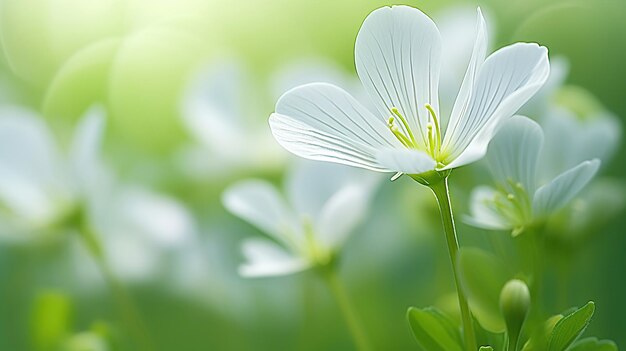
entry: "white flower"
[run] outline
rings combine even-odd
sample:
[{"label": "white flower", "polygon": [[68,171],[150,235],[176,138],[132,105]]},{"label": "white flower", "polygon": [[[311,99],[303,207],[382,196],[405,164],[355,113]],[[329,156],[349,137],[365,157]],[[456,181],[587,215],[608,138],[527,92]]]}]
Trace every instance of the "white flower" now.
[{"label": "white flower", "polygon": [[[600,165],[600,160],[596,159],[583,161],[568,169],[564,170],[548,182],[539,186],[539,160],[545,149],[543,131],[537,123],[525,117],[515,116],[504,125],[489,145],[487,159],[492,174],[496,183],[496,189],[482,185],[473,191],[471,199],[471,217],[465,218],[468,223],[478,227],[494,230],[513,230],[514,235],[521,233],[524,229],[546,218],[563,207],[577,195],[595,175]],[[577,151],[568,149],[566,153]],[[561,156],[567,158],[565,154]]]},{"label": "white flower", "polygon": [[254,120],[258,116],[257,111],[262,110],[260,99],[261,95],[250,88],[251,84],[249,75],[245,70],[242,63],[235,60],[220,60],[209,65],[202,70],[191,83],[182,101],[182,115],[184,123],[196,144],[185,149],[180,156],[181,167],[190,176],[198,179],[217,178],[221,176],[228,176],[243,170],[270,169],[280,166],[284,160],[279,149],[267,134],[261,132],[262,120]]},{"label": "white flower", "polygon": [[2,216],[3,238],[18,239],[26,239],[36,232],[42,232],[59,224],[73,215],[78,206],[85,205],[85,212],[97,211],[97,206],[89,206],[107,195],[110,182],[109,174],[104,172],[97,157],[104,120],[101,109],[95,108],[88,111],[77,127],[68,154],[61,152],[51,132],[38,115],[24,108],[16,107],[4,107],[0,112],[0,203],[4,211]]},{"label": "white flower", "polygon": [[[240,274],[244,276],[262,276],[283,275],[303,270],[313,266],[329,264],[350,233],[363,218],[367,209],[375,181],[349,168],[316,163],[300,165],[291,172],[286,181],[286,191],[289,201],[285,200],[274,186],[262,180],[249,180],[238,183],[226,190],[223,197],[224,206],[231,212],[252,224],[272,237],[276,242],[265,239],[247,239],[242,246],[243,252],[248,262],[240,266]],[[358,185],[352,182],[355,176],[360,176],[362,180]]]},{"label": "white flower", "polygon": [[[78,123],[67,152],[56,141],[51,131],[40,116],[26,109],[17,107],[5,107],[0,110],[0,231],[1,239],[28,243],[45,235],[53,235],[70,231],[91,231],[98,241],[102,253],[116,275],[123,279],[140,280],[154,275],[158,263],[165,251],[175,248],[190,238],[194,231],[192,219],[184,207],[172,199],[143,189],[118,183],[112,172],[101,160],[100,152],[105,120],[104,111],[98,107],[90,109]],[[93,265],[83,263],[93,261],[82,246],[74,245],[69,259],[79,259],[75,266],[79,274],[86,270],[85,278],[92,279],[101,276]]]},{"label": "white flower", "polygon": [[439,31],[431,19],[418,10],[407,6],[382,7],[371,13],[363,23],[356,40],[355,57],[357,72],[377,109],[377,116],[365,108],[344,90],[330,84],[314,83],[294,88],[281,96],[269,121],[273,135],[282,146],[296,155],[311,159],[340,163],[382,172],[418,174],[433,170],[449,170],[475,161],[484,155],[487,145],[500,124],[512,115],[542,86],[549,74],[547,49],[536,44],[518,43],[502,48],[485,59],[487,42],[486,25],[479,10],[475,47],[448,123],[439,117],[438,87],[442,47]]}]

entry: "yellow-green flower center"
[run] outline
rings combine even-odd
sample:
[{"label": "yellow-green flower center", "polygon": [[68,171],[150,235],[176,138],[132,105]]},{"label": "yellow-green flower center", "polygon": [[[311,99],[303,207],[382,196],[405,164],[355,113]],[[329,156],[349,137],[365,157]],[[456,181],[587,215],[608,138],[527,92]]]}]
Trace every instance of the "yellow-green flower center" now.
[{"label": "yellow-green flower center", "polygon": [[[440,162],[442,158],[441,147],[442,142],[440,125],[436,114],[433,108],[430,104],[426,104],[425,107],[429,113],[429,120],[426,126],[427,129],[426,136],[422,147],[417,141],[406,119],[400,111],[395,107],[391,107],[392,116],[389,117],[387,125],[392,133],[405,147],[415,149],[420,149],[426,152],[435,160]],[[402,128],[398,128],[396,124],[396,120],[399,120]]]}]

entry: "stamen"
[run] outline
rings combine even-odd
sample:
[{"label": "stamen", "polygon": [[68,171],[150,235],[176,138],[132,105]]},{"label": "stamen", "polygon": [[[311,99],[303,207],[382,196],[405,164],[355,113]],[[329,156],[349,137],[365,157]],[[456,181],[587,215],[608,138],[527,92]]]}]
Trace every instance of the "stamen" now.
[{"label": "stamen", "polygon": [[425,107],[429,112],[431,116],[431,119],[435,127],[437,145],[435,150],[438,150],[441,145],[441,132],[439,123],[435,112],[433,108],[430,104],[426,103]]},{"label": "stamen", "polygon": [[426,126],[427,128],[427,136],[429,145],[428,146],[431,156],[435,157],[435,153],[437,148],[435,137],[433,134],[433,124],[429,122],[428,122]]},{"label": "stamen", "polygon": [[413,145],[411,141],[395,126],[394,121],[395,120],[393,116],[390,116],[388,122],[388,127],[390,130],[396,137],[405,147],[409,148],[413,147]]},{"label": "stamen", "polygon": [[401,122],[409,136],[411,140],[413,145],[416,145],[416,141],[412,132],[405,117],[401,114],[397,108],[393,107],[392,106],[391,111],[391,112],[399,118]]}]

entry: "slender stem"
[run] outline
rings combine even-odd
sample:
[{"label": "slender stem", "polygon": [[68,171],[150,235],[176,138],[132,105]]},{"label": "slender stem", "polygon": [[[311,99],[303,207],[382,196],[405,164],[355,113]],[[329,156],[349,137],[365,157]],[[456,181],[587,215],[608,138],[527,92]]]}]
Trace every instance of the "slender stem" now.
[{"label": "slender stem", "polygon": [[87,226],[83,226],[80,232],[83,242],[105,279],[113,295],[120,313],[129,331],[133,336],[139,350],[147,351],[155,349],[149,337],[146,326],[131,296],[120,281],[117,278],[106,261],[101,245],[96,234]]},{"label": "slender stem", "polygon": [[349,297],[343,284],[339,278],[333,264],[325,269],[324,276],[327,283],[336,301],[339,306],[350,331],[353,339],[358,350],[363,351],[367,351],[372,350],[367,335],[364,330],[362,324],[357,315]]},{"label": "slender stem", "polygon": [[465,344],[466,350],[473,351],[477,349],[476,344],[476,339],[473,326],[473,321],[466,297],[461,288],[457,265],[457,253],[459,248],[449,195],[448,184],[448,179],[447,177],[442,180],[429,185],[437,200],[441,215],[444,232],[446,237],[449,254],[452,265],[454,278],[455,282],[462,319]]}]

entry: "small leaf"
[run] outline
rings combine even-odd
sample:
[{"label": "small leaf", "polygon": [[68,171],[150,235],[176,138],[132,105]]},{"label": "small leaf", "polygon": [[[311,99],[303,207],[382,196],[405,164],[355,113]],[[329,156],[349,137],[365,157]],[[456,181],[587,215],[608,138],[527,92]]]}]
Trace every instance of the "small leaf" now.
[{"label": "small leaf", "polygon": [[552,332],[555,326],[564,316],[559,314],[551,317],[547,320],[533,332],[528,341],[523,345],[522,351],[545,351],[548,347],[548,339]]},{"label": "small leaf", "polygon": [[448,317],[434,307],[429,307],[422,309],[411,307],[406,314],[412,331],[418,343],[423,349],[431,351],[463,351],[462,344],[458,328]]},{"label": "small leaf", "polygon": [[551,334],[550,338],[548,351],[564,351],[582,334],[592,318],[595,308],[594,302],[588,302],[585,306],[566,316],[557,322]]},{"label": "small leaf", "polygon": [[594,337],[590,337],[577,341],[568,351],[619,351],[616,345],[613,341],[607,340],[599,340]]},{"label": "small leaf", "polygon": [[479,249],[473,248],[460,249],[457,265],[460,275],[461,285],[467,296],[470,307],[474,315],[482,327],[487,330],[494,333],[500,333],[505,331],[505,323],[500,311],[499,300],[501,289],[510,277],[504,269],[505,265],[495,256]]}]

